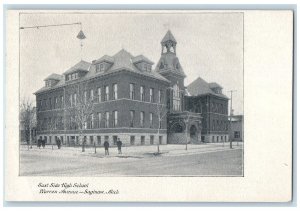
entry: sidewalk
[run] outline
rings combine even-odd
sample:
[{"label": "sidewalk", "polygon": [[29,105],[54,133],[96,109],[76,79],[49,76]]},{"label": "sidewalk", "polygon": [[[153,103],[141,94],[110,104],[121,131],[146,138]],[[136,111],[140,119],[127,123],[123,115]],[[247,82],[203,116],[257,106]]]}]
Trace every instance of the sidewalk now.
[{"label": "sidewalk", "polygon": [[[103,158],[139,158],[163,156],[175,156],[182,155],[199,154],[220,151],[232,150],[229,145],[229,142],[223,143],[209,143],[196,145],[194,144],[188,144],[186,151],[186,145],[159,145],[160,153],[158,153],[158,145],[133,146],[122,146],[122,154],[118,154],[118,151],[116,147],[110,147],[109,151],[110,155],[108,156],[104,156],[104,149],[102,146],[96,148],[96,155],[94,147],[89,147],[85,148],[85,152],[82,152],[82,147],[62,147],[61,149],[57,149],[57,146],[53,145],[53,151],[51,145],[47,145],[44,150],[43,148],[40,149],[35,146],[31,149],[28,150],[28,148],[26,145],[21,146],[21,151],[24,153],[30,153],[39,154],[43,154],[47,153],[49,155],[58,156],[56,155],[67,157],[81,156]],[[234,142],[233,145],[233,149],[243,149],[243,143],[238,143]]]}]

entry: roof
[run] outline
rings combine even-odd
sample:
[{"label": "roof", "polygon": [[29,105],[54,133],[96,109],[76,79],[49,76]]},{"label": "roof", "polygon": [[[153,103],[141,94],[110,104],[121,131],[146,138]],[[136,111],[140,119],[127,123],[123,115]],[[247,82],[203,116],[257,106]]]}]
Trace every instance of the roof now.
[{"label": "roof", "polygon": [[149,64],[154,64],[154,63],[144,56],[142,55],[141,55],[134,57],[132,60],[132,61],[134,64],[139,62],[142,61],[143,61]]},{"label": "roof", "polygon": [[110,63],[114,63],[114,58],[110,56],[106,55],[103,56],[94,62],[92,63],[99,63],[105,61]]},{"label": "roof", "polygon": [[72,73],[78,71],[78,70],[83,71],[88,71],[91,64],[92,63],[87,62],[83,60],[82,60],[76,64],[63,73],[64,75]]},{"label": "roof", "polygon": [[209,83],[209,87],[213,89],[214,88],[221,88],[222,90],[223,86],[222,88],[218,83],[214,82],[210,82],[212,83]]},{"label": "roof", "polygon": [[224,98],[228,99],[228,97],[223,94],[218,94],[213,91],[210,87],[209,83],[205,81],[205,80],[200,77],[199,77],[190,84],[187,87],[188,92],[193,96],[205,95],[210,94]]},{"label": "roof", "polygon": [[[162,54],[160,59],[158,63],[157,62],[156,71],[159,72],[165,72],[170,70],[175,73],[176,73],[185,77],[186,76],[180,63],[177,56],[173,53],[164,53],[166,54]],[[164,64],[165,67],[162,69],[160,69],[160,65],[163,64]],[[178,63],[179,67],[177,69],[176,66]]]},{"label": "roof", "polygon": [[[101,76],[107,75],[112,73],[117,72],[124,70],[156,79],[170,83],[169,82],[169,80],[168,80],[164,77],[155,71],[142,71],[137,68],[134,64],[134,61],[133,63],[135,57],[130,54],[130,53],[123,49],[117,53],[113,56],[110,58],[112,58],[114,62],[110,68],[106,71],[100,73],[96,71],[96,65],[94,64],[89,63],[85,61],[81,61],[63,73],[66,74],[74,72],[78,70],[84,70],[88,72],[83,76],[75,81],[71,81],[67,83],[75,83],[79,81],[82,81],[87,80]],[[44,87],[38,90],[35,94],[48,90],[53,89],[64,86],[66,84],[64,79],[62,76],[62,80],[61,80],[55,85],[51,87]],[[107,58],[110,56],[106,57]]]},{"label": "roof", "polygon": [[162,40],[161,43],[162,43],[166,42],[170,40],[176,43],[177,43],[177,42],[170,30],[168,30],[166,34]]},{"label": "roof", "polygon": [[44,79],[44,81],[49,80],[55,80],[59,81],[64,77],[62,75],[56,74],[54,73],[48,76],[48,77]]}]

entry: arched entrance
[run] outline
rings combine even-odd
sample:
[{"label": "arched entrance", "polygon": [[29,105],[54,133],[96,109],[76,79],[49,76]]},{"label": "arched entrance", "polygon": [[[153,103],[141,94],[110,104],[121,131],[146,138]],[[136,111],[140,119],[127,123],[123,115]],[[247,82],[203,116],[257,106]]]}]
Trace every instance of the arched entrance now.
[{"label": "arched entrance", "polygon": [[176,121],[178,122],[174,122],[170,127],[168,135],[168,143],[171,144],[180,144],[185,143],[186,138],[185,133],[185,124],[181,121]]},{"label": "arched entrance", "polygon": [[194,125],[193,124],[190,128],[190,132],[189,130],[190,136],[190,142],[193,143],[197,143],[198,141],[198,130],[196,126]]}]

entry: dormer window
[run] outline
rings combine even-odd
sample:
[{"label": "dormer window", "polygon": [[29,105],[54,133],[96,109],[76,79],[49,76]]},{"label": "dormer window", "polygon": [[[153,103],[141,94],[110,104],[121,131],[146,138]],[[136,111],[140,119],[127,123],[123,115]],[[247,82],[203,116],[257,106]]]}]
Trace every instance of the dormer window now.
[{"label": "dormer window", "polygon": [[66,75],[66,81],[75,80],[79,78],[79,73],[77,72],[75,73],[73,73]]},{"label": "dormer window", "polygon": [[96,72],[104,72],[109,65],[108,63],[104,62],[96,64]]},{"label": "dormer window", "polygon": [[45,86],[48,87],[52,87],[56,85],[61,79],[61,75],[59,75],[54,73],[52,74],[45,79],[44,78],[45,84]]},{"label": "dormer window", "polygon": [[140,56],[137,56],[133,58],[132,57],[132,62],[140,71],[144,71],[151,72],[152,68],[152,66],[154,63],[144,56],[142,55],[138,55]]},{"label": "dormer window", "polygon": [[51,81],[47,80],[46,83],[46,87],[51,87]]}]

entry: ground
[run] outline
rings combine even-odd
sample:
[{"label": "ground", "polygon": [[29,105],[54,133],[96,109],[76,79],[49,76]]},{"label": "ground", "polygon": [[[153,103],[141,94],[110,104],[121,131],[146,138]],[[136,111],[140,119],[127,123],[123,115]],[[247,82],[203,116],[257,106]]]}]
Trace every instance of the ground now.
[{"label": "ground", "polygon": [[160,145],[160,153],[157,153],[157,146],[138,146],[122,147],[123,154],[119,155],[116,148],[110,148],[110,155],[105,157],[103,148],[97,148],[95,154],[95,148],[86,148],[84,153],[80,147],[63,147],[59,149],[55,146],[48,146],[44,149],[40,149],[35,146],[31,149],[26,146],[20,146],[20,175],[25,176],[172,176],[170,175],[178,176],[182,175],[187,176],[243,176],[243,146],[240,142],[239,146],[235,144],[231,150],[228,143],[209,143],[211,144],[189,145],[187,151],[184,145]]}]

